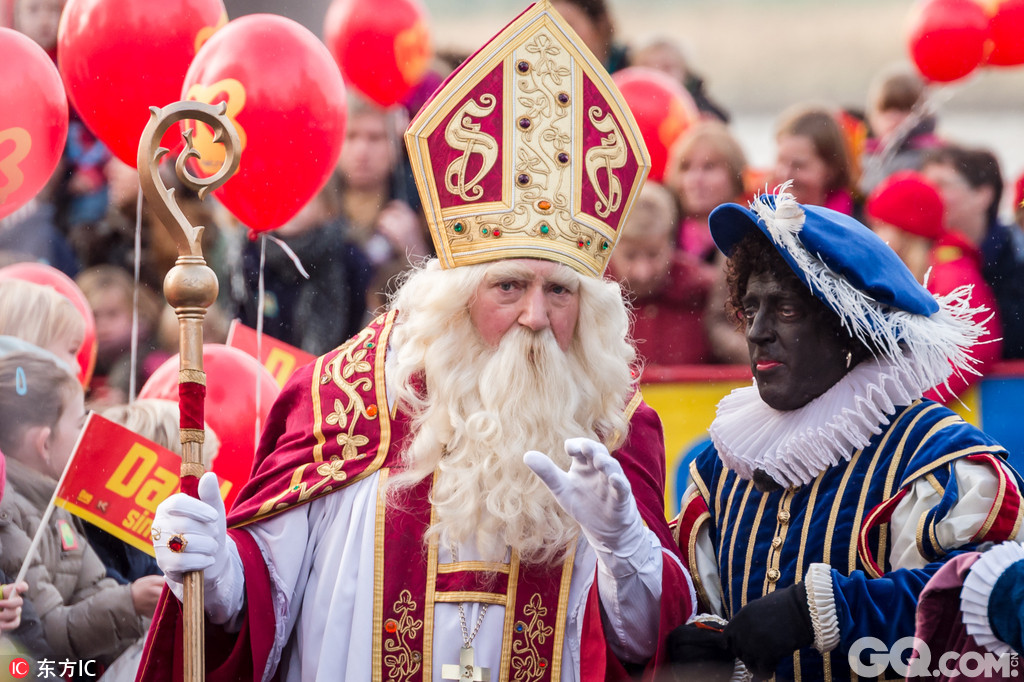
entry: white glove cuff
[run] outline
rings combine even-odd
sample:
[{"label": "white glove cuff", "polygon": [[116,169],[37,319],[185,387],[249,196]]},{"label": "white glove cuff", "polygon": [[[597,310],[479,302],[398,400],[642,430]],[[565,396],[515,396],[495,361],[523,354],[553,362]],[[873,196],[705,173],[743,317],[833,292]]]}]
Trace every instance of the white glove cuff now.
[{"label": "white glove cuff", "polygon": [[[212,623],[222,625],[232,622],[241,612],[244,605],[244,569],[234,540],[228,535],[224,548],[220,551],[212,566],[204,572],[204,608]],[[183,601],[183,584],[165,573],[165,581],[171,591],[179,601]]]},{"label": "white glove cuff", "polygon": [[654,533],[646,528],[634,506],[632,521],[610,542],[597,540],[584,530],[584,534],[594,548],[600,563],[606,570],[609,576],[619,580],[635,574],[648,564],[656,547],[660,553],[660,543],[656,540],[652,543],[648,537]]},{"label": "white glove cuff", "polygon": [[[244,589],[244,569],[234,540],[228,535],[223,549],[214,565],[204,573],[205,610],[213,623],[223,625],[235,619],[241,612],[244,605],[245,594]],[[219,569],[211,576],[210,571],[214,568]]]}]

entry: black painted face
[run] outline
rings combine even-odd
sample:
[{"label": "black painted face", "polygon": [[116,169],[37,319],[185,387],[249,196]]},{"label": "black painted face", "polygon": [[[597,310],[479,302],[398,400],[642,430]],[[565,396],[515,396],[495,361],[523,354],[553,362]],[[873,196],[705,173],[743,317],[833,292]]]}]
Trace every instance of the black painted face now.
[{"label": "black painted face", "polygon": [[792,278],[780,279],[768,272],[750,275],[742,302],[742,311],[752,370],[762,401],[777,410],[792,410],[802,407],[825,392],[847,373],[847,352],[851,344],[849,337],[837,326],[835,314],[823,303],[812,296],[800,282]]}]

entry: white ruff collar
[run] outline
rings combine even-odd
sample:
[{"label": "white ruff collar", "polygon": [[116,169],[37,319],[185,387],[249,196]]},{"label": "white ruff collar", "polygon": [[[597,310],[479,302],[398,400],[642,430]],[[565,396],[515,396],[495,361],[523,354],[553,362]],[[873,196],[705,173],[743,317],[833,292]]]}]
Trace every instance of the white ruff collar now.
[{"label": "white ruff collar", "polygon": [[762,469],[781,485],[791,487],[808,484],[822,472],[841,461],[848,461],[855,451],[868,445],[872,436],[879,434],[899,405],[906,405],[921,397],[925,387],[915,386],[914,371],[889,360],[876,358],[863,361],[823,394],[802,407],[791,411],[778,411],[764,403],[755,385],[734,390],[718,403],[716,416],[709,429],[712,440],[724,464],[744,479],[751,479],[756,469]]}]

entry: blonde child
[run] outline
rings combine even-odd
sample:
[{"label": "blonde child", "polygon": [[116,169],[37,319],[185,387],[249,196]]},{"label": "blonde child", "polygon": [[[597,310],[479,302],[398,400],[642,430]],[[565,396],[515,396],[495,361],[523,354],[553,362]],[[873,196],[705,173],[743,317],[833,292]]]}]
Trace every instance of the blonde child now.
[{"label": "blonde child", "polygon": [[[104,417],[181,456],[182,452],[180,436],[178,403],[170,400],[151,398],[137,400],[130,404],[121,404],[103,408],[99,413]],[[95,526],[87,523],[85,529],[90,543],[107,568],[108,576],[125,585],[145,575],[162,575],[153,558]],[[204,464],[208,469],[219,449],[219,439],[208,427],[203,448]]]},{"label": "blonde child", "polygon": [[[69,459],[85,417],[83,390],[73,375],[50,358],[34,353],[13,353],[0,358],[0,449],[7,455],[6,490],[0,505],[0,568],[9,575],[17,575],[54,492],[57,481]],[[26,594],[40,614],[46,641],[59,659],[111,661],[145,633],[164,580],[157,576],[146,576],[129,585],[120,585],[106,576],[106,569],[86,539],[81,522],[60,508],[52,512],[42,540],[27,572],[29,588]]]},{"label": "blonde child", "polygon": [[76,356],[84,340],[85,322],[81,315],[70,300],[50,287],[17,279],[0,280],[0,353],[33,349],[17,341],[26,342],[51,354],[73,373],[78,367]]}]

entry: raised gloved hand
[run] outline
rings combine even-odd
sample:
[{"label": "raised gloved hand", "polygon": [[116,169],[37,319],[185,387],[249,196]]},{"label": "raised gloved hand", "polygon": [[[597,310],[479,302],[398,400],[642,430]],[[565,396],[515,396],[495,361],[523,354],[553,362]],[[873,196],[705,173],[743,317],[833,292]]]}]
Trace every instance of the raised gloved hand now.
[{"label": "raised gloved hand", "polygon": [[781,660],[799,649],[810,646],[814,643],[814,631],[804,582],[799,582],[752,601],[739,610],[723,630],[731,653],[743,662],[751,673],[759,677],[771,677]]},{"label": "raised gloved hand", "polygon": [[183,493],[172,495],[158,505],[153,522],[153,538],[157,562],[164,574],[169,588],[181,601],[183,586],[183,577],[186,572],[200,570],[204,571],[204,590],[206,598],[206,610],[214,622],[223,623],[241,609],[243,575],[241,562],[234,541],[227,536],[225,507],[220,495],[217,477],[213,472],[206,472],[198,483],[198,499]]},{"label": "raised gloved hand", "polygon": [[571,459],[569,472],[562,471],[543,453],[532,451],[525,453],[524,461],[545,483],[563,509],[579,523],[586,538],[599,554],[606,553],[625,561],[613,561],[607,566],[616,578],[621,572],[637,568],[646,558],[648,551],[643,549],[646,532],[629,483],[620,464],[601,443],[585,438],[566,439],[565,448]]}]

